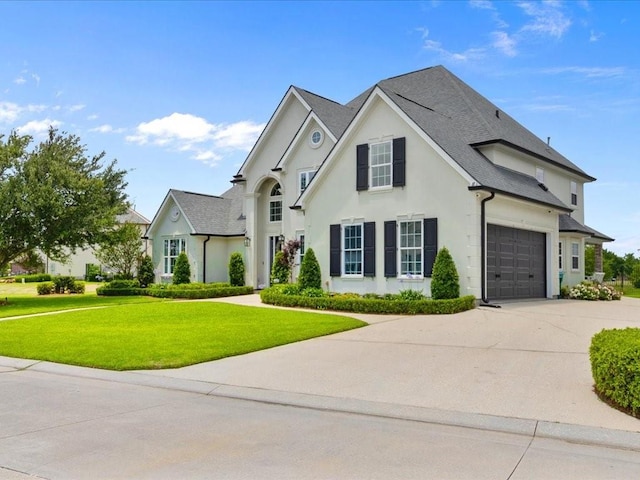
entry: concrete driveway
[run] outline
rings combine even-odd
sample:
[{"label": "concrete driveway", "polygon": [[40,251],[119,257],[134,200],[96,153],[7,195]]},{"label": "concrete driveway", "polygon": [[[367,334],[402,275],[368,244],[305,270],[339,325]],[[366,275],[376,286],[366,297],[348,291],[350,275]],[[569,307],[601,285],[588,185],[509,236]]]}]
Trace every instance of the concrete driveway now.
[{"label": "concrete driveway", "polygon": [[[457,417],[461,423],[477,421],[479,414],[514,420],[527,419],[581,426],[640,432],[640,421],[613,409],[600,401],[593,392],[588,351],[592,336],[604,328],[640,327],[640,299],[625,299],[612,302],[592,302],[572,300],[552,300],[506,303],[500,309],[483,307],[456,315],[397,316],[352,315],[372,323],[364,328],[245,355],[173,370],[137,372],[143,375],[204,382],[217,385],[220,393],[233,387],[243,387],[244,396],[266,398],[286,394],[298,396],[317,396],[348,404],[351,399],[405,407],[421,407],[448,421]],[[224,300],[235,303],[259,304],[257,295]]]}]

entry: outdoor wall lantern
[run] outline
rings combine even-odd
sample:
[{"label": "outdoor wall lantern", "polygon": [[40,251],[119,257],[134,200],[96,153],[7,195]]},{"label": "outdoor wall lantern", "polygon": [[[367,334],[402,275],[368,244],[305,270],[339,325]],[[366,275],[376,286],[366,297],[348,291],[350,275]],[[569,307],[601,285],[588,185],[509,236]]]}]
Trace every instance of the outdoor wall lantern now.
[{"label": "outdoor wall lantern", "polygon": [[280,234],[279,238],[279,242],[282,243],[284,243],[285,239],[285,236],[282,234]]},{"label": "outdoor wall lantern", "polygon": [[251,243],[251,238],[247,236],[245,236],[244,239],[244,246],[246,247],[250,247]]}]

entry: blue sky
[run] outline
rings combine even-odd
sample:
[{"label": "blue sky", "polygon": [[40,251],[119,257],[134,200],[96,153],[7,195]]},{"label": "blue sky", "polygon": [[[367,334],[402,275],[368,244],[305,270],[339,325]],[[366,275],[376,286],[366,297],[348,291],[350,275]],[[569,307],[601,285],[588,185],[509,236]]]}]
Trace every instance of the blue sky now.
[{"label": "blue sky", "polygon": [[640,130],[640,2],[624,1],[526,1],[500,2],[478,1],[358,2],[0,2],[0,134],[16,129],[40,139],[49,125],[80,136],[91,154],[105,150],[109,159],[117,158],[120,167],[128,170],[128,194],[139,212],[151,219],[170,188],[215,194],[223,192],[291,83],[343,104],[383,78],[441,64],[542,138],[599,181],[586,185],[586,223],[618,240],[606,247],[621,254],[640,250],[640,172],[636,145]]}]

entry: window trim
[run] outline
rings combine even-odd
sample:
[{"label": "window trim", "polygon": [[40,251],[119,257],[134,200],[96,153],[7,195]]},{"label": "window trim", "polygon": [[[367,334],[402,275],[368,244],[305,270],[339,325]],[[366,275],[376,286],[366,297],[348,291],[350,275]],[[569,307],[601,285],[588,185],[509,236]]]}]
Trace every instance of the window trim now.
[{"label": "window trim", "polygon": [[[298,172],[298,195],[301,195],[308,187],[311,181],[315,176],[317,172],[317,169],[309,169]],[[305,179],[305,185],[303,189],[302,182],[303,176]]]},{"label": "window trim", "polygon": [[[397,219],[397,266],[397,278],[402,279],[424,279],[424,218],[419,218],[417,219]],[[420,260],[416,262],[419,266],[420,274],[403,273],[403,269],[402,252],[407,250],[419,251],[419,256]],[[402,225],[412,223],[419,225],[420,229],[419,238],[419,242],[415,243],[415,231],[414,234],[414,247],[402,247]]]},{"label": "window trim", "polygon": [[[341,226],[341,236],[340,240],[341,254],[341,278],[364,278],[364,222],[353,222],[355,223],[343,224]],[[360,247],[356,249],[346,249],[345,237],[346,229],[355,227],[359,227],[360,231]],[[349,252],[360,252],[360,273],[346,273],[346,254]]]},{"label": "window trim", "polygon": [[[162,263],[163,275],[173,275],[173,269],[175,266],[175,261],[180,253],[185,252],[186,254],[186,239],[182,237],[178,237],[174,238],[163,238],[163,250]],[[179,241],[179,251],[178,255],[172,256],[170,254],[170,245],[172,241]],[[175,259],[174,260],[172,269],[171,266],[171,259]],[[170,268],[166,268],[169,266]]]},{"label": "window trim", "polygon": [[573,206],[577,206],[578,204],[577,186],[577,182],[573,181],[571,181],[570,189],[571,205]]},{"label": "window trim", "polygon": [[[371,190],[387,190],[393,188],[393,140],[383,141],[369,144],[369,152],[368,159],[369,167],[368,178],[370,187],[368,188]],[[383,164],[373,165],[374,148],[381,145],[386,145],[387,143],[389,146],[388,161]],[[389,180],[388,184],[374,186],[374,169],[378,169],[382,167],[387,167],[389,170]]]},{"label": "window trim", "polygon": [[[578,242],[571,242],[571,269],[574,273],[575,272],[580,270],[580,243]],[[576,247],[577,253],[574,253],[574,247]],[[577,267],[574,267],[574,264],[577,264]]]},{"label": "window trim", "polygon": [[[270,199],[268,203],[268,213],[269,223],[278,223],[282,222],[283,216],[283,199],[282,192],[280,184],[276,182],[270,191]],[[274,208],[279,209],[279,219],[275,220],[273,214]],[[273,193],[277,191],[277,195]]]}]

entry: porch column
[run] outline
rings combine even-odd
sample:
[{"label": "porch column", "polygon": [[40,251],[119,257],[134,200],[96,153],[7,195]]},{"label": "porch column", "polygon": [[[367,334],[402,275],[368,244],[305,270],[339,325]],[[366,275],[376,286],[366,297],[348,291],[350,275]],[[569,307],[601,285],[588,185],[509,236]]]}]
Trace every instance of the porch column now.
[{"label": "porch column", "polygon": [[603,251],[602,244],[595,244],[594,247],[594,271],[597,272],[603,272],[603,254],[602,256]]}]

